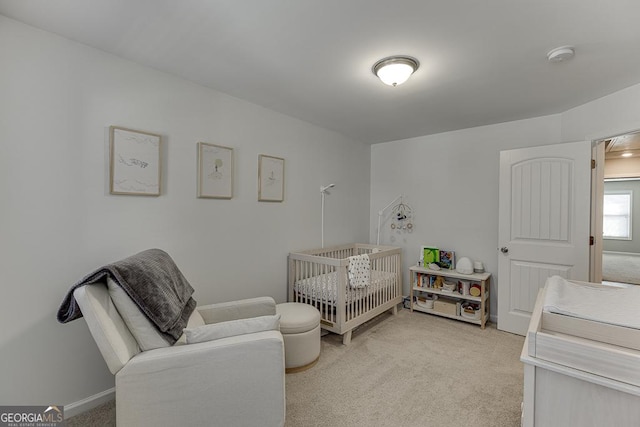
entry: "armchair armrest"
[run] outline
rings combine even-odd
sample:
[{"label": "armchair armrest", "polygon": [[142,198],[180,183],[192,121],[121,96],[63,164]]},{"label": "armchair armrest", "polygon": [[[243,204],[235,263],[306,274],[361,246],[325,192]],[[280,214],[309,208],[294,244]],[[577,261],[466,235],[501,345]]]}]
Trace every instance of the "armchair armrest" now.
[{"label": "armchair armrest", "polygon": [[284,426],[285,408],[285,385],[283,337],[278,331],[264,331],[195,344],[156,349],[137,354],[116,376],[116,414],[118,426],[147,426],[170,425],[193,426],[214,425],[249,425]]},{"label": "armchair armrest", "polygon": [[202,316],[206,324],[215,323],[233,320],[271,315],[276,315],[276,304],[274,299],[270,297],[258,297],[256,298],[246,299],[197,307],[197,309]]}]

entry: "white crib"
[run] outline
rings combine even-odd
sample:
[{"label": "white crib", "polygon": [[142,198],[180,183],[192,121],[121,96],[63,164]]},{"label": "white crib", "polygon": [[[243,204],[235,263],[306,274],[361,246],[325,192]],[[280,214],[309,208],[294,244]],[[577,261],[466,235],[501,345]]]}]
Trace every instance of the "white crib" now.
[{"label": "white crib", "polygon": [[[351,244],[333,247],[289,253],[288,292],[288,301],[313,305],[321,312],[321,327],[328,331],[342,335],[344,345],[350,344],[353,329],[387,310],[391,309],[396,315],[398,306],[402,301],[401,248],[366,244]],[[348,276],[349,256],[368,254],[371,262],[371,277],[370,284],[363,288],[354,289],[349,285]]]}]

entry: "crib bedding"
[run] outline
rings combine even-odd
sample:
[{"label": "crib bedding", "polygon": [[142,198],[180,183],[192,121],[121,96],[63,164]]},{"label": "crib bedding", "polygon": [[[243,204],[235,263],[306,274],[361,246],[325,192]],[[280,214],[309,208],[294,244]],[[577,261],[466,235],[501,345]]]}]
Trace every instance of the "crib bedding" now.
[{"label": "crib bedding", "polygon": [[[319,300],[326,304],[335,305],[337,300],[338,278],[338,272],[331,272],[296,281],[294,285],[294,291],[298,293],[301,298],[308,298],[315,301]],[[386,287],[392,287],[396,285],[394,273],[383,271],[371,270],[371,282],[369,286],[354,289],[347,284],[346,303],[361,299],[374,292],[376,292]]]}]

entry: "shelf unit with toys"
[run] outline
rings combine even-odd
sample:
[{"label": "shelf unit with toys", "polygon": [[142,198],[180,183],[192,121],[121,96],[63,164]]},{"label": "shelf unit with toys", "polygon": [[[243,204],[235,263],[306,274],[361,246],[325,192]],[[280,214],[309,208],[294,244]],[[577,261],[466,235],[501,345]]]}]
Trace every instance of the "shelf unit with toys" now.
[{"label": "shelf unit with toys", "polygon": [[441,269],[435,270],[414,265],[410,270],[411,287],[410,302],[411,311],[418,311],[476,324],[484,329],[489,317],[489,293],[490,273],[483,273],[461,274],[454,270]]}]

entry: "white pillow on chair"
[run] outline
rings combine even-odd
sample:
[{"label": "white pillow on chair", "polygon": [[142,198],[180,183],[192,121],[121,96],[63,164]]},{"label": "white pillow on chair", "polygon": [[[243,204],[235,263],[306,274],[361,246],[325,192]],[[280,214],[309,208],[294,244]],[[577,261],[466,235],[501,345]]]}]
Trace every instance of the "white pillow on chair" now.
[{"label": "white pillow on chair", "polygon": [[[143,351],[151,350],[156,348],[169,347],[170,345],[157,330],[151,322],[122,288],[116,283],[112,279],[108,278],[107,283],[109,294],[114,304],[123,320],[138,343],[139,347]],[[196,308],[192,314],[188,322],[187,328],[193,328],[204,325],[204,321]],[[183,335],[175,344],[184,344],[185,340]]]},{"label": "white pillow on chair", "polygon": [[280,314],[265,316],[244,319],[240,319],[204,325],[194,328],[186,328],[184,332],[187,344],[192,344],[220,339],[233,336],[260,332],[272,330],[279,330]]}]

